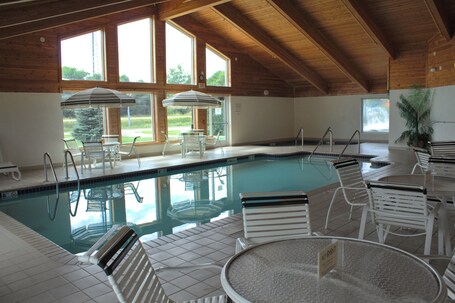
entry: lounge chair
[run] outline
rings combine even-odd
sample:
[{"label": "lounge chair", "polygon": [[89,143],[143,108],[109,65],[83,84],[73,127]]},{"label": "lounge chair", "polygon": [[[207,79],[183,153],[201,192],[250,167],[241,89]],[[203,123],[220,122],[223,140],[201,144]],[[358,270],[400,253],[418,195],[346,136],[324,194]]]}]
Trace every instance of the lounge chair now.
[{"label": "lounge chair", "polygon": [[[106,275],[117,297],[120,302],[161,302],[170,303],[174,302],[165,293],[146,252],[139,239],[139,237],[134,230],[127,226],[122,227],[115,225],[85,253],[78,256],[81,262],[94,264],[100,266]],[[184,301],[190,303],[216,303],[233,302],[225,295],[218,295],[210,298],[196,299]],[[164,268],[160,268],[156,271],[171,270],[190,270],[215,267],[221,269],[222,266],[211,264],[195,265]]]},{"label": "lounge chair", "polygon": [[20,181],[21,179],[21,173],[17,165],[13,164],[13,163],[8,161],[4,161],[2,156],[1,149],[0,152],[0,173],[7,175],[10,174],[13,180]]}]

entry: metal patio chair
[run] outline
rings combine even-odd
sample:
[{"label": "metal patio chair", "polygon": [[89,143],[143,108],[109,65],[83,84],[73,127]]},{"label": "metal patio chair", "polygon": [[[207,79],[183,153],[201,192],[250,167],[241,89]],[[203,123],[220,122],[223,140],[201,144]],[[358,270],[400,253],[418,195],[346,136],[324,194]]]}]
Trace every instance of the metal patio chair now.
[{"label": "metal patio chair", "polygon": [[428,165],[429,159],[431,155],[430,151],[429,151],[425,149],[415,147],[413,148],[417,161],[412,170],[411,174],[415,174],[414,173],[417,167],[419,167],[421,171],[422,174],[425,174],[428,169]]},{"label": "metal patio chair", "polygon": [[350,159],[334,160],[333,164],[338,176],[340,185],[335,191],[329,206],[326,217],[325,228],[327,230],[331,209],[339,190],[343,193],[344,200],[351,206],[349,220],[351,220],[352,216],[353,207],[358,206],[364,206],[368,205],[369,198],[368,194],[368,190],[362,174],[360,165],[356,159],[348,158]]},{"label": "metal patio chair", "polygon": [[111,154],[109,151],[104,149],[102,143],[100,142],[83,142],[84,155],[83,156],[81,162],[81,173],[83,173],[84,159],[85,158],[87,158],[88,162],[89,170],[91,170],[92,166],[92,164],[96,164],[96,161],[100,160],[102,163],[103,175],[105,172],[105,161],[109,159],[110,167],[113,168]]},{"label": "metal patio chair", "polygon": [[[367,214],[371,213],[372,222],[376,226],[379,242],[384,243],[388,234],[403,236],[418,236],[425,235],[424,255],[428,255],[430,252],[435,218],[441,204],[428,205],[427,200],[427,194],[426,190],[423,186],[407,185],[377,181],[368,183],[370,198],[369,208],[364,208],[362,216],[359,238],[363,240]],[[411,229],[422,231],[419,233],[406,233],[405,231]],[[397,228],[392,231],[392,227]]]},{"label": "metal patio chair", "polygon": [[[127,226],[121,226],[115,225],[85,253],[78,256],[80,262],[95,264],[100,266],[106,275],[117,297],[120,302],[157,302],[170,303],[174,302],[165,293],[147,254],[139,239],[139,237],[134,230]],[[184,301],[190,303],[216,303],[233,302],[225,295],[219,295],[210,298],[196,299]],[[209,264],[197,265],[164,268],[158,269],[159,271],[168,269],[173,270],[183,269],[188,270],[212,267],[222,268],[220,266]]]},{"label": "metal patio chair", "polygon": [[436,157],[440,157],[455,158],[455,141],[432,141],[428,143],[430,143],[430,147],[431,155]]},{"label": "metal patio chair", "polygon": [[140,161],[140,157],[136,150],[136,141],[141,137],[139,136],[135,136],[131,145],[125,145],[123,144],[121,145],[117,154],[119,158],[117,159],[120,161],[122,160],[122,156],[126,156],[129,157],[134,154],[137,160],[139,168],[141,165]]},{"label": "metal patio chair", "polygon": [[186,154],[191,152],[195,152],[199,153],[200,158],[202,158],[204,154],[206,145],[205,144],[205,136],[201,135],[198,133],[189,133],[187,134],[183,134],[182,147],[182,157],[186,157]]},{"label": "metal patio chair", "polygon": [[310,222],[310,215],[307,194],[302,191],[290,191],[288,192],[271,192],[241,193],[240,198],[242,202],[244,237],[241,237],[236,240],[236,253],[248,247],[248,246],[281,239],[307,237],[318,233],[313,233]]}]

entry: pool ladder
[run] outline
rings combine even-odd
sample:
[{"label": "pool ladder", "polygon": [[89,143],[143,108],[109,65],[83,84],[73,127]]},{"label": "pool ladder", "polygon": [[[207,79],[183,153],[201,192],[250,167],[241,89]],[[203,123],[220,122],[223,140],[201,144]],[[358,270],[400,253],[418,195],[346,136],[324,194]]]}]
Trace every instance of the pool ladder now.
[{"label": "pool ladder", "polygon": [[[60,196],[59,187],[59,181],[57,176],[55,170],[50,154],[46,152],[43,156],[43,161],[45,176],[45,182],[49,182],[48,175],[48,165],[47,161],[49,161],[49,165],[53,174],[56,185],[56,199],[54,208],[52,213],[50,205],[49,196],[47,198],[47,206],[49,218],[50,218],[52,222],[55,218],[58,204]],[[69,179],[68,168],[68,155],[69,155],[76,173],[77,179],[78,194],[76,202],[75,212],[73,213],[70,205],[70,214],[74,217],[76,214],[79,201],[80,197],[80,179],[74,159],[70,151],[66,150],[64,155],[65,157],[66,177],[67,181]],[[71,203],[71,197],[68,191],[68,199]]]},{"label": "pool ladder", "polygon": [[319,147],[319,146],[323,144],[324,140],[329,133],[329,140],[330,148],[330,152],[333,152],[333,132],[331,128],[332,127],[328,127],[324,134],[315,148],[312,152],[309,157],[309,161],[313,155]]},{"label": "pool ladder", "polygon": [[339,160],[342,157],[345,151],[352,141],[355,135],[358,134],[357,144],[358,146],[358,154],[360,154],[360,134],[359,130],[356,130],[351,137],[340,154],[338,158]]},{"label": "pool ladder", "polygon": [[297,143],[300,136],[301,136],[301,145],[303,149],[304,143],[304,131],[303,127],[301,127],[297,135],[296,136],[294,142],[295,140],[295,146],[297,146]]}]

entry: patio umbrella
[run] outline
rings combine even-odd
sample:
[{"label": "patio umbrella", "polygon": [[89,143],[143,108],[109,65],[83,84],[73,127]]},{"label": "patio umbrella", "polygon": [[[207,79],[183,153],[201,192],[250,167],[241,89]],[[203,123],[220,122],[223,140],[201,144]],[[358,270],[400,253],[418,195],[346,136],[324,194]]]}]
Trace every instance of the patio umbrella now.
[{"label": "patio umbrella", "polygon": [[192,122],[191,129],[193,129],[194,123],[194,119],[193,114],[194,107],[201,108],[217,107],[221,106],[221,101],[212,96],[198,91],[191,90],[176,94],[169,98],[163,100],[162,103],[164,107],[191,107],[192,111]]},{"label": "patio umbrella", "polygon": [[136,102],[134,98],[118,91],[99,87],[94,87],[96,88],[87,89],[76,93],[67,99],[62,101],[61,102],[61,107],[64,108],[105,107],[119,107],[135,105]]}]

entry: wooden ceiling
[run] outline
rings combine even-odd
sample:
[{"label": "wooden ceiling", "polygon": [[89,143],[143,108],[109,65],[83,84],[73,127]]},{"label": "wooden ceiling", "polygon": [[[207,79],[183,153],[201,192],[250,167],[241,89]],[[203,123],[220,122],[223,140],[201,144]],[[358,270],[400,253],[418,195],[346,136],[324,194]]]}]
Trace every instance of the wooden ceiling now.
[{"label": "wooden ceiling", "polygon": [[455,18],[455,0],[247,0],[174,0],[168,1],[148,0],[20,0],[0,3],[0,39],[4,39],[102,16],[147,7],[152,7],[160,20],[171,20],[186,15],[203,24],[221,36],[229,43],[241,50],[260,63],[274,74],[296,89],[314,89],[320,94],[327,94],[332,87],[354,86],[363,92],[386,91],[389,60],[399,59],[402,50],[425,46],[434,36],[441,35],[448,41],[452,38]]}]

